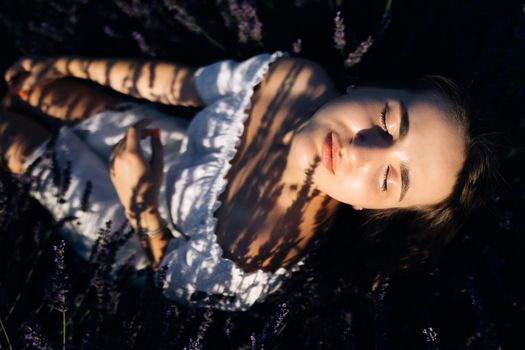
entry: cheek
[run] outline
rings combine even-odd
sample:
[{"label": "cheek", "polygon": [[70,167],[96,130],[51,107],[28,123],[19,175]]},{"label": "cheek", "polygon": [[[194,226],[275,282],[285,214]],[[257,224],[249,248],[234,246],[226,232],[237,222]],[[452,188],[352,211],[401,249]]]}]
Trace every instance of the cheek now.
[{"label": "cheek", "polygon": [[374,198],[375,193],[371,187],[369,179],[365,176],[346,176],[342,175],[339,177],[319,178],[319,181],[324,185],[319,188],[331,197],[343,203],[357,206],[368,207],[374,205]]}]

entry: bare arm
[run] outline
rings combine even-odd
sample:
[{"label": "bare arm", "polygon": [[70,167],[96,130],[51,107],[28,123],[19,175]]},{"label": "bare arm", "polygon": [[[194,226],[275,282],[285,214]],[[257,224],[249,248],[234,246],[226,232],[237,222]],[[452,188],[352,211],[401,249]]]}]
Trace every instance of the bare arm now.
[{"label": "bare arm", "polygon": [[88,80],[130,96],[156,102],[173,105],[199,107],[203,105],[195,87],[194,74],[197,68],[179,64],[162,61],[131,59],[95,59],[75,57],[60,57],[58,58],[22,58],[6,72],[5,77],[8,83],[16,81],[17,88],[28,94],[39,84],[49,83],[58,79],[66,77],[71,77]]}]

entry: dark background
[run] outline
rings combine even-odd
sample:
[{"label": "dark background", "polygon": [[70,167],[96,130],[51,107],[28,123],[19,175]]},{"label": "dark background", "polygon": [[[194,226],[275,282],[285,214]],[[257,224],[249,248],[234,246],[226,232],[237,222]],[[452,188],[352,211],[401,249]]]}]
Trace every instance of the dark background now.
[{"label": "dark background", "polygon": [[[226,26],[221,12],[228,13],[227,1],[169,1],[5,0],[0,3],[1,72],[23,55],[70,55],[159,58],[199,66],[224,58],[243,59],[257,53],[291,49],[295,39],[302,38],[302,51],[297,55],[315,60],[329,71],[343,92],[347,84],[395,75],[440,74],[453,78],[469,90],[473,101],[476,129],[489,135],[497,144],[501,162],[499,170],[502,179],[486,208],[468,220],[463,230],[437,258],[413,271],[357,277],[347,265],[352,263],[349,237],[357,230],[358,217],[349,228],[338,227],[309,257],[309,264],[264,304],[254,306],[249,312],[228,314],[187,309],[164,300],[151,282],[146,289],[136,289],[116,280],[92,278],[101,268],[81,261],[66,247],[68,307],[66,314],[68,348],[240,348],[279,348],[436,349],[522,349],[525,329],[524,209],[523,152],[525,129],[524,87],[525,73],[525,8],[521,1],[476,1],[472,0],[392,1],[391,11],[385,20],[386,1],[252,1],[262,25],[262,40],[239,43],[236,25]],[[54,289],[52,279],[55,269],[52,246],[58,242],[57,227],[42,208],[26,196],[24,181],[3,174],[0,191],[0,318],[6,330],[0,333],[0,348],[8,348],[5,332],[14,348],[37,348],[46,342],[54,348],[62,346],[62,313],[48,305]],[[376,41],[358,65],[346,68],[343,54],[333,47],[334,16],[339,9],[346,23],[347,54],[371,34]],[[222,48],[179,23],[172,5],[180,5]],[[431,327],[437,337],[428,336]]]}]

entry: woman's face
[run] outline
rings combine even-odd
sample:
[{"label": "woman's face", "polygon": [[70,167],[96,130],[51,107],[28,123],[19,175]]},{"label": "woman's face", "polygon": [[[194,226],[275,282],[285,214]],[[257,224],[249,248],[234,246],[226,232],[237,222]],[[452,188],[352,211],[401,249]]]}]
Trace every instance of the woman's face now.
[{"label": "woman's face", "polygon": [[364,87],[355,89],[348,94],[332,100],[315,113],[310,120],[298,128],[292,140],[289,159],[302,173],[314,164],[316,159],[320,160],[313,174],[313,183],[316,188],[336,200],[359,208],[380,209],[402,207],[415,207],[436,204],[445,199],[451,192],[465,158],[465,132],[450,115],[450,108],[443,98],[432,93],[414,93],[404,90]]}]

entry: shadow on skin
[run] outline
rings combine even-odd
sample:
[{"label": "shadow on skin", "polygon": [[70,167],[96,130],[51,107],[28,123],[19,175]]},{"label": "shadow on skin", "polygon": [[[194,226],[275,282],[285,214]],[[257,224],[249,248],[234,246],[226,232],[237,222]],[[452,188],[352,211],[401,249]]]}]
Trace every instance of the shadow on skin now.
[{"label": "shadow on skin", "polygon": [[[316,159],[308,171],[305,182],[297,185],[293,202],[288,208],[277,215],[270,216],[270,212],[278,206],[278,201],[283,192],[284,185],[281,181],[291,140],[279,145],[279,152],[268,152],[267,144],[271,143],[274,151],[276,140],[282,140],[289,131],[295,129],[312,115],[322,104],[324,96],[316,96],[315,91],[319,86],[309,79],[299,93],[294,88],[304,67],[301,62],[294,62],[264,110],[256,113],[261,113],[259,118],[248,118],[240,147],[232,163],[228,176],[228,186],[219,199],[224,204],[214,213],[218,220],[216,228],[217,240],[223,251],[223,257],[230,259],[247,272],[263,269],[267,271],[290,265],[301,257],[314,233],[323,227],[333,212],[328,206],[330,199],[321,197],[319,192],[312,190],[311,178],[320,161]],[[36,85],[34,89],[28,92],[28,101],[35,108],[70,125],[86,118],[104,109],[129,100],[126,96],[116,93],[108,94],[95,84],[73,78],[64,78],[42,86]],[[137,82],[145,68],[149,74],[149,85],[153,86],[155,79],[155,63],[130,64],[121,84],[131,96],[138,96]],[[184,95],[185,91],[175,91],[179,73],[174,71],[171,89],[164,95],[155,96],[159,102],[169,103],[169,96],[176,94]],[[115,60],[107,60],[104,85],[109,86],[114,84],[110,79]],[[144,209],[135,198],[131,206],[132,215],[138,218]],[[306,212],[308,204],[314,199],[322,203],[316,212]],[[246,142],[247,134],[251,123],[258,123],[250,144]],[[308,229],[313,232],[305,232],[300,228],[306,224],[313,226]],[[251,100],[254,107],[259,97],[256,92]],[[90,61],[83,68],[88,78]],[[236,190],[232,191],[232,183],[239,184]]]},{"label": "shadow on skin", "polygon": [[[295,63],[291,68],[259,119],[256,134],[249,144],[245,144],[245,148],[238,151],[228,175],[228,186],[219,199],[223,204],[215,214],[218,219],[216,231],[219,243],[223,249],[223,256],[236,262],[243,270],[248,272],[257,270],[274,271],[280,267],[285,267],[298,260],[302,255],[314,233],[327,221],[331,213],[328,207],[330,199],[325,196],[316,213],[306,212],[308,204],[315,199],[320,200],[320,193],[312,188],[312,175],[320,163],[320,159],[316,159],[307,172],[306,180],[301,184],[297,183],[295,199],[289,207],[277,215],[270,216],[270,211],[278,206],[278,201],[283,191],[282,175],[285,169],[291,140],[284,142],[276,156],[265,147],[270,139],[273,145],[278,140],[283,140],[287,132],[296,128],[311,116],[320,105],[320,101],[312,101],[313,92],[315,85],[309,81],[306,90],[299,96],[293,96],[292,90],[303,68],[301,63]],[[278,113],[285,113],[286,117],[282,119],[282,124],[275,126]],[[304,232],[300,225],[309,225],[313,222],[312,232]],[[239,183],[238,189],[233,192],[231,186],[233,182]],[[246,125],[243,140],[245,140],[249,125]],[[248,123],[256,123],[252,118],[248,119]]]}]

